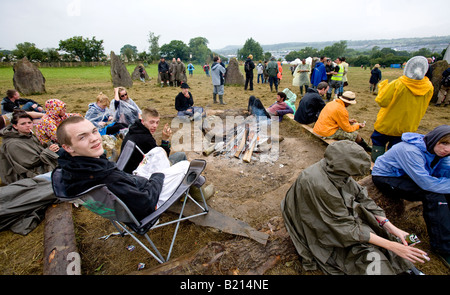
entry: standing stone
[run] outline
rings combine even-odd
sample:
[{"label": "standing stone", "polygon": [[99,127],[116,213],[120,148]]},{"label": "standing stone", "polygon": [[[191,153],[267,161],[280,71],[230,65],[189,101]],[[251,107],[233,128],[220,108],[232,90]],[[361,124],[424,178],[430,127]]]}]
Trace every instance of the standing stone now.
[{"label": "standing stone", "polygon": [[240,71],[238,62],[236,58],[231,58],[227,67],[226,72],[224,84],[227,85],[244,85],[245,83],[245,79],[243,73]]},{"label": "standing stone", "polygon": [[431,103],[436,103],[438,98],[438,94],[440,87],[440,83],[442,79],[442,74],[448,67],[449,63],[445,60],[441,60],[431,64],[432,73],[432,77],[431,81],[433,85],[434,89],[433,97],[432,98],[430,102]]},{"label": "standing stone", "polygon": [[112,50],[110,55],[111,61],[111,74],[112,82],[114,87],[124,87],[128,88],[132,87],[133,83],[131,76],[128,71],[126,67],[119,57],[115,55],[115,54]]},{"label": "standing stone", "polygon": [[19,92],[25,95],[38,94],[46,93],[45,84],[45,79],[44,77],[36,65],[32,64],[25,56],[24,58],[20,60],[14,65],[13,70],[14,70],[13,81],[14,88]]}]

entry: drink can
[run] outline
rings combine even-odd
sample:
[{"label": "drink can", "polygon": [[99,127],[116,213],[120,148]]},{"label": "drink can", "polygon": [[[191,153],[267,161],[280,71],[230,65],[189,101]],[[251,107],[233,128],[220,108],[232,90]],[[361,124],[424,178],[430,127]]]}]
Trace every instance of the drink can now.
[{"label": "drink can", "polygon": [[421,242],[415,234],[411,234],[406,236],[405,237],[406,242],[407,240],[408,245],[412,245],[417,244]]}]

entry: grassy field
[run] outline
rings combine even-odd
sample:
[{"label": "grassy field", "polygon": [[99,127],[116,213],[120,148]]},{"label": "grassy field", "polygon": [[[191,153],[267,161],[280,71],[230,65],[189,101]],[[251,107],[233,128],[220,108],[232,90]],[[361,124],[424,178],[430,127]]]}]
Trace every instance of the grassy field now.
[{"label": "grassy field", "polygon": [[[93,102],[100,91],[113,98],[113,90],[109,67],[102,66],[89,68],[40,68],[46,80],[46,94],[26,96],[44,105],[47,99],[56,98],[66,102],[68,112],[85,113],[89,103]],[[135,268],[136,263],[141,261],[130,261],[124,260],[132,254],[122,252],[102,254],[104,243],[96,248],[91,243],[97,243],[100,232],[108,233],[110,224],[91,214],[79,210],[75,218],[77,239],[83,259],[83,274],[125,274]],[[6,231],[0,233],[0,274],[42,274],[43,230],[43,222],[35,230],[25,237]],[[200,65],[195,65],[194,77],[188,77],[188,81],[195,105],[210,109],[229,110],[246,109],[249,96],[254,95],[260,99],[267,108],[275,101],[276,93],[270,92],[269,84],[257,84],[255,73],[254,91],[245,91],[243,86],[225,86],[225,106],[212,103],[212,87],[211,78],[206,77]],[[157,83],[157,64],[153,64],[146,68],[152,80],[146,84],[135,80],[133,86],[127,90],[130,96],[141,108],[149,106],[156,108],[162,116],[160,128],[156,133],[160,135],[163,123],[169,123],[176,114],[173,101],[181,89],[173,87],[162,88]],[[369,84],[370,70],[351,67],[348,74],[349,86],[345,89],[355,92],[357,103],[348,108],[350,116],[361,122],[366,120],[366,127],[359,132],[368,143],[380,107],[374,102],[375,96],[369,93]],[[231,203],[242,198],[239,204],[245,204],[251,198],[258,201],[261,196],[256,190],[241,191],[239,186],[252,185],[245,176],[224,174],[212,177],[214,170],[206,177],[211,180],[220,192],[229,191]],[[186,225],[188,234],[179,238],[179,248],[175,249],[173,258],[186,253],[186,249],[195,250],[201,248],[209,242],[230,237],[193,226]],[[417,132],[425,134],[437,126],[448,123],[450,119],[450,108],[436,107],[431,104],[421,122]],[[280,135],[286,138],[314,140],[295,122],[285,118],[280,124]],[[4,95],[8,89],[13,89],[13,68],[0,68],[0,90]],[[296,106],[300,98],[299,89],[292,86],[292,76],[289,70],[289,66],[285,65],[279,91],[288,88],[298,95]],[[415,219],[409,218],[404,225],[417,234],[427,235],[420,214],[415,214]],[[293,158],[291,166],[293,175],[282,176],[269,185],[270,189],[281,187],[290,179],[299,173],[303,167],[294,167],[298,159]],[[260,222],[269,220],[273,215],[256,214],[259,218],[252,221],[250,212],[235,216],[257,228]],[[403,74],[401,69],[382,69],[383,79],[394,80]],[[422,269],[428,274],[449,274],[442,265],[431,265]],[[220,177],[236,177],[232,188],[227,188]],[[291,269],[283,268],[280,274],[299,274]],[[280,216],[279,203],[274,206],[275,216]],[[132,72],[136,65],[127,65],[128,71]],[[214,158],[208,158],[209,167],[213,165]],[[241,168],[244,172],[257,164]],[[262,187],[268,180],[253,185]],[[218,193],[219,197],[225,199],[225,193]],[[323,149],[318,141],[317,151]],[[273,167],[265,170],[270,174]],[[426,243],[422,243],[422,247],[426,247]]]}]

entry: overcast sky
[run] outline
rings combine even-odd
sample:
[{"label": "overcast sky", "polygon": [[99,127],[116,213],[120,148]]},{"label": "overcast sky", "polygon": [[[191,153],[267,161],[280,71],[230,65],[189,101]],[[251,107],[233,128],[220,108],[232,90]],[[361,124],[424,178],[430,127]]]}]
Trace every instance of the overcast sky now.
[{"label": "overcast sky", "polygon": [[290,42],[306,42],[352,40],[390,39],[394,38],[444,36],[450,35],[450,19],[449,14],[450,0],[430,0],[426,1],[406,0],[271,0],[224,0],[220,1],[202,0],[119,0],[1,0],[2,15],[0,19],[0,48],[12,50],[20,43],[27,42],[35,43],[38,48],[57,48],[60,41],[76,36],[91,38],[95,36],[97,40],[103,40],[106,54],[112,50],[118,53],[123,45],[130,44],[137,47],[138,51],[149,51],[148,35],[150,31],[160,36],[159,45],[167,44],[172,40],[181,40],[187,44],[191,38],[204,37],[209,40],[209,49],[220,49],[228,45],[243,45],[247,39],[251,38],[263,45]]}]

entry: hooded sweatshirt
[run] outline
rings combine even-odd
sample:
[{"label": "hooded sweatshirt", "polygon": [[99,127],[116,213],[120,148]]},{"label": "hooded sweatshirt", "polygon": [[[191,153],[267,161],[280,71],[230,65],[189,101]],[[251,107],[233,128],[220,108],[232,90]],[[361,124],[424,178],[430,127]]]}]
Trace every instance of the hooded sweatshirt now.
[{"label": "hooded sweatshirt", "polygon": [[80,156],[73,157],[65,151],[58,159],[58,163],[62,170],[62,182],[68,196],[75,196],[94,186],[101,184],[105,184],[109,190],[125,203],[138,220],[142,220],[145,217],[154,212],[163,186],[164,178],[164,174],[160,173],[153,173],[149,180],[140,176],[132,175],[118,169],[115,163],[111,162],[103,155],[99,158],[85,157]]},{"label": "hooded sweatshirt", "polygon": [[433,95],[433,85],[426,76],[421,80],[411,79],[405,76],[402,76],[388,84],[388,80],[383,80],[379,85],[379,93],[375,100],[381,108],[378,114],[374,127],[376,131],[382,134],[392,136],[400,136],[406,132],[415,132],[428,107],[430,101]]},{"label": "hooded sweatshirt", "polygon": [[63,116],[59,116],[60,112],[64,107],[65,103],[57,99],[51,99],[46,102],[45,106],[46,110],[46,114],[44,115],[36,126],[36,135],[40,142],[44,145],[50,145],[52,141],[53,143],[57,143],[56,132],[57,128],[62,121],[69,117],[74,116],[81,116],[80,114],[74,113],[67,113]]},{"label": "hooded sweatshirt", "polygon": [[224,85],[224,79],[223,75],[225,74],[226,70],[220,63],[214,62],[211,67],[211,71],[212,83],[214,86]]},{"label": "hooded sweatshirt", "polygon": [[[355,143],[344,139],[328,146],[323,159],[303,171],[288,191],[281,205],[283,217],[288,231],[298,252],[302,258],[302,266],[307,270],[315,270],[318,263],[323,271],[330,274],[364,274],[367,269],[366,253],[375,249],[368,243],[371,231],[385,238],[392,238],[378,224],[374,216],[385,216],[384,212],[368,195],[366,188],[359,185],[351,176],[366,175],[371,167],[369,155]],[[394,255],[386,255],[392,264],[402,266],[391,268],[396,272],[406,268],[403,261],[395,261]],[[330,257],[342,268],[328,265]],[[388,270],[384,270],[383,274],[388,274]]]},{"label": "hooded sweatshirt", "polygon": [[[416,133],[406,133],[402,135],[402,142],[395,145],[384,154],[376,159],[372,172],[372,176],[397,177],[401,177],[405,175],[409,176],[418,186],[424,190],[447,195],[450,191],[450,157],[439,158],[435,161],[437,155],[428,151],[427,145],[424,140],[424,135]],[[427,137],[432,137],[436,129],[427,134]],[[429,145],[434,143],[433,148],[437,141],[432,141]],[[450,129],[449,125],[445,126]]]}]

